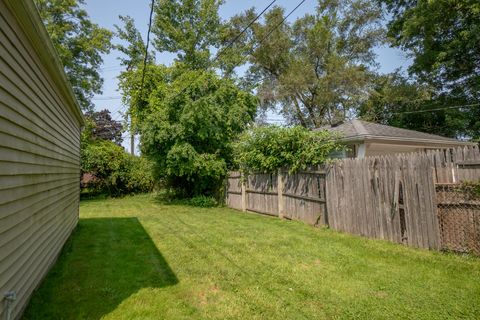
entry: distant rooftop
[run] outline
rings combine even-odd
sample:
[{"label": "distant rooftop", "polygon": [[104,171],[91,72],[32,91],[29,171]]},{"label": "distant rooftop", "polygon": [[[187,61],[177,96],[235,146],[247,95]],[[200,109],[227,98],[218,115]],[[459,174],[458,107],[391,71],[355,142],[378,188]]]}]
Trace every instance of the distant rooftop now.
[{"label": "distant rooftop", "polygon": [[471,144],[473,143],[458,140],[437,135],[385,125],[359,120],[351,120],[351,121],[340,124],[336,126],[323,126],[314,130],[326,130],[339,133],[344,141],[357,141],[369,139],[400,140],[443,143],[452,144]]}]

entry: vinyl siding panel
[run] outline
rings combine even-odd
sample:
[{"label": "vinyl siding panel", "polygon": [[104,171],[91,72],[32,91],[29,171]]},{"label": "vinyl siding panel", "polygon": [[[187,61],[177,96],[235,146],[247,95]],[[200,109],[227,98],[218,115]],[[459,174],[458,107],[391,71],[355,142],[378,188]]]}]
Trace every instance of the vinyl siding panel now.
[{"label": "vinyl siding panel", "polygon": [[[58,82],[36,46],[18,17],[18,13],[10,9],[9,0],[0,0],[0,318],[4,319],[5,313],[4,292],[15,291],[18,297],[13,306],[13,319],[20,317],[32,293],[38,286],[58,256],[59,252],[78,222],[80,161],[79,150],[82,121],[78,114],[72,111],[71,102],[65,95],[65,91],[57,86]],[[20,0],[26,2],[32,0]]]}]

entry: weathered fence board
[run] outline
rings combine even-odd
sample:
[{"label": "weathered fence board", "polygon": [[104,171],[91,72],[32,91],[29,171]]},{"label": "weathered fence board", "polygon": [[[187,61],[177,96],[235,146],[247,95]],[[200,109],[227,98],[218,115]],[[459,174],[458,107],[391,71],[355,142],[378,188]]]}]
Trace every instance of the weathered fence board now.
[{"label": "weathered fence board", "polygon": [[300,220],[312,225],[325,225],[325,176],[324,172],[316,171],[312,170],[312,172],[301,172],[294,174],[283,173],[283,190],[282,192],[284,204],[284,217],[295,220]]},{"label": "weathered fence board", "polygon": [[238,172],[231,172],[227,184],[227,205],[233,208],[246,210],[303,221],[312,225],[326,225],[336,230],[372,238],[383,239],[416,247],[438,249],[442,248],[441,233],[438,215],[435,183],[457,183],[461,181],[480,179],[480,154],[478,146],[447,150],[435,150],[424,152],[357,159],[344,159],[325,166],[291,174],[284,170],[272,174],[264,173],[252,174],[242,180]]},{"label": "weathered fence board", "polygon": [[242,210],[242,187],[241,174],[238,172],[230,172],[227,180],[226,193],[226,205],[231,208],[237,209],[238,210]]},{"label": "weathered fence board", "polygon": [[248,176],[246,183],[246,209],[255,212],[278,216],[279,212],[278,207],[277,174],[258,173],[258,174]]}]

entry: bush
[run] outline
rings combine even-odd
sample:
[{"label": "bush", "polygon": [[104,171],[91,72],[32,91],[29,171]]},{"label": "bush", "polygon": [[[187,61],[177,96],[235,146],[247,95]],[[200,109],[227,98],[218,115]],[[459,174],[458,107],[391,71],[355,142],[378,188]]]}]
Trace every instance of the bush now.
[{"label": "bush", "polygon": [[127,184],[127,190],[131,193],[145,192],[149,192],[153,190],[155,185],[155,181],[153,175],[153,166],[152,162],[147,159],[143,157],[137,157],[129,155],[130,161],[128,173]]},{"label": "bush", "polygon": [[301,169],[305,169],[309,166],[314,166],[327,162],[332,152],[338,150],[342,147],[332,133],[325,131],[314,131],[301,127],[296,127],[288,128],[272,125],[270,126],[258,127],[244,133],[234,147],[237,166],[244,172],[254,171],[267,172],[272,172],[280,168],[289,168],[292,173]]},{"label": "bush", "polygon": [[198,196],[195,196],[191,198],[184,198],[172,192],[172,190],[169,191],[163,190],[163,192],[159,193],[156,198],[159,203],[170,205],[184,205],[196,207],[201,207],[206,208],[219,206],[219,202],[213,197],[206,196],[202,195]]},{"label": "bush", "polygon": [[480,180],[478,181],[463,181],[458,188],[458,191],[462,192],[467,196],[472,199],[480,199]]},{"label": "bush", "polygon": [[83,175],[82,184],[83,188],[92,193],[105,193],[111,196],[120,196],[126,194],[145,192],[153,190],[154,182],[151,163],[146,159],[130,155],[121,147],[110,141],[102,140],[96,140],[83,146],[81,154],[82,162],[82,171]]},{"label": "bush", "polygon": [[199,207],[213,207],[218,206],[218,203],[216,199],[212,197],[209,197],[201,195],[202,196],[198,196],[191,198],[187,200],[187,204],[192,206]]},{"label": "bush", "polygon": [[149,104],[137,112],[141,141],[142,153],[155,162],[155,175],[162,182],[165,188],[172,189],[181,197],[187,198],[202,195],[219,197],[220,190],[227,173],[227,169],[233,162],[231,143],[253,120],[256,112],[257,100],[253,95],[241,89],[232,81],[220,77],[213,72],[207,72],[199,70],[180,70],[175,67],[157,70],[159,76],[153,79],[151,91],[145,91]]}]

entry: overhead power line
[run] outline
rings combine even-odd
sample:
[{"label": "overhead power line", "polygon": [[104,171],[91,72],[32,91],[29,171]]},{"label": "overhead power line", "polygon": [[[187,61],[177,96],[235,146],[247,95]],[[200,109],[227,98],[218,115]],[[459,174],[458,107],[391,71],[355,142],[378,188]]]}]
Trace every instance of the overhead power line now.
[{"label": "overhead power line", "polygon": [[123,98],[120,96],[100,96],[92,98],[92,100],[96,101],[101,100],[117,100]]},{"label": "overhead power line", "polygon": [[146,66],[148,58],[148,51],[150,40],[150,36],[152,21],[154,6],[155,0],[151,0],[151,8],[149,17],[149,21],[147,35],[145,50],[144,60],[143,63],[142,77],[140,95],[141,97],[143,93],[145,76]]},{"label": "overhead power line", "polygon": [[264,41],[277,29],[304,3],[307,1],[305,0],[303,0],[299,2],[295,8],[291,10],[287,16],[286,16],[273,28],[258,42],[256,46],[253,47],[251,51],[255,50],[260,44]]},{"label": "overhead power line", "polygon": [[416,110],[410,111],[396,112],[391,113],[393,114],[408,114],[423,113],[436,111],[440,111],[450,109],[456,109],[460,108],[476,106],[480,106],[480,103],[476,103],[472,104],[462,105],[451,106],[439,108],[430,109]]},{"label": "overhead power line", "polygon": [[119,70],[124,68],[124,66],[120,65],[116,65],[112,66],[107,66],[99,68],[97,69],[103,72],[104,71],[114,71]]},{"label": "overhead power line", "polygon": [[276,0],[274,0],[266,7],[248,24],[233,40],[229,42],[225,48],[221,48],[223,49],[216,55],[211,64],[212,64],[217,61],[220,56],[224,53],[226,49],[231,47],[256,21],[276,2]]},{"label": "overhead power line", "polygon": [[[273,0],[270,4],[261,11],[248,25],[244,28],[242,30],[237,36],[228,43],[226,47],[222,48],[216,55],[212,61],[210,63],[210,67],[214,63],[219,59],[221,55],[225,53],[227,48],[231,48],[236,41],[238,41],[243,34],[268,10],[276,1],[277,0]],[[174,96],[174,98],[178,97],[181,94],[191,86],[200,76],[196,76],[198,77],[193,78],[182,90]]]}]

